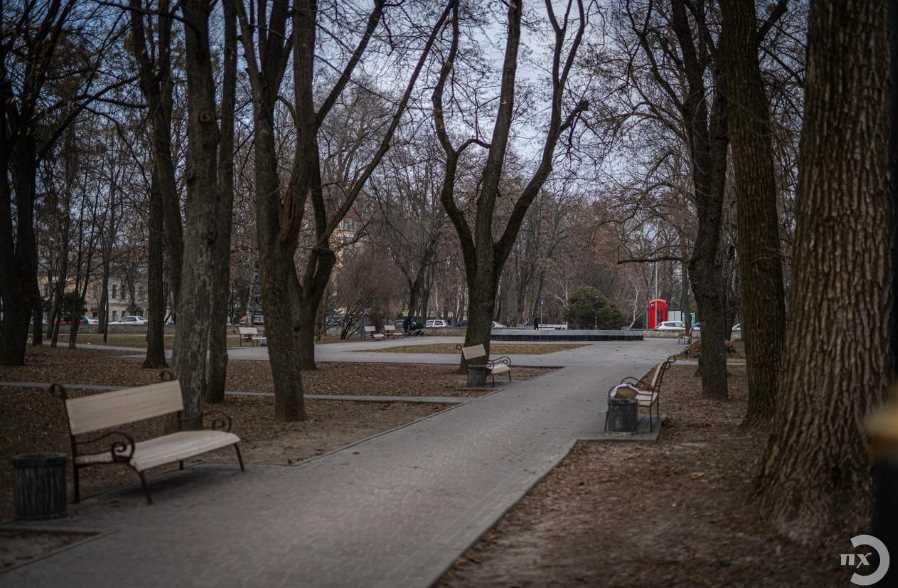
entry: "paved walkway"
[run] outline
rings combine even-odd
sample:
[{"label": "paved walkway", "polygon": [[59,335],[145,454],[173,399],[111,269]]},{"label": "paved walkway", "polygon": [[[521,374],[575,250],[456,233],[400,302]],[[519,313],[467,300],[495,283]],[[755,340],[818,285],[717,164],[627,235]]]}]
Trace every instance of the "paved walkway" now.
[{"label": "paved walkway", "polygon": [[592,436],[601,431],[606,389],[626,375],[640,374],[679,348],[674,342],[661,340],[626,343],[607,342],[590,345],[586,354],[570,358],[571,367],[504,387],[498,392],[295,467],[252,466],[242,475],[236,467],[200,466],[153,480],[155,506],[145,506],[137,489],[86,504],[74,517],[53,525],[116,531],[0,577],[4,586],[120,587],[125,586],[263,586],[267,587],[322,586],[429,586],[452,562],[563,457],[577,438]]},{"label": "paved walkway", "polygon": [[[463,337],[408,337],[379,341],[357,341],[325,344],[316,346],[316,360],[323,362],[392,363],[408,363],[454,365],[459,363],[459,355],[453,354],[389,352],[384,350],[395,347],[441,344],[459,344],[463,342]],[[582,347],[545,354],[501,354],[511,357],[513,366],[541,367],[590,366],[595,364],[597,353],[626,353],[630,349],[639,348],[640,341],[614,341],[588,344]],[[240,347],[229,349],[229,360],[268,360],[268,351],[266,347]],[[647,346],[664,347],[671,353],[682,350],[682,346],[676,345],[675,340],[645,340]],[[546,346],[571,344],[572,342],[557,343],[547,342],[528,342]],[[499,344],[514,346],[517,342],[499,342]]]}]

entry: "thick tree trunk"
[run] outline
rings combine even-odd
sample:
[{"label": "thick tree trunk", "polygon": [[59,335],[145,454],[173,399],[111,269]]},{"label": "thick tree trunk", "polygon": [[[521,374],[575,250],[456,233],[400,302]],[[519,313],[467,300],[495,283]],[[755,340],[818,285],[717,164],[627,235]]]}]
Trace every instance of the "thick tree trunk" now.
[{"label": "thick tree trunk", "polygon": [[[485,264],[487,269],[481,270],[481,264],[475,269],[468,271],[469,278],[468,319],[464,345],[469,346],[481,344],[489,356],[490,346],[490,338],[496,305],[496,292],[498,285],[498,276],[501,270],[494,270],[493,264]],[[483,359],[477,362],[482,363]]]},{"label": "thick tree trunk", "polygon": [[736,180],[739,277],[741,282],[742,333],[746,351],[749,398],[745,424],[750,425],[768,423],[774,415],[785,333],[785,308],[782,261],[778,228],[777,197],[769,107],[758,59],[759,43],[754,0],[727,0],[722,2],[723,24],[721,39],[721,53],[728,95],[728,122]]},{"label": "thick tree trunk", "polygon": [[294,299],[299,296],[292,248],[282,242],[278,217],[280,205],[280,185],[276,163],[277,159],[273,126],[273,100],[264,104],[255,104],[256,155],[255,166],[257,233],[262,302],[265,318],[265,331],[268,341],[275,399],[275,414],[277,419],[285,421],[305,420],[305,416],[300,355],[294,330],[298,328]]},{"label": "thick tree trunk", "polygon": [[13,146],[12,163],[14,168],[16,213],[15,240],[13,236],[12,212],[8,187],[4,189],[5,194],[0,194],[0,270],[0,295],[2,299],[3,318],[0,328],[0,365],[24,365],[29,325],[32,315],[33,306],[39,302],[35,298],[36,247],[33,224],[33,209],[35,193],[35,181],[37,166],[37,153],[33,135],[27,134],[18,138]]},{"label": "thick tree trunk", "polygon": [[148,230],[147,238],[148,248],[147,294],[148,300],[147,349],[143,367],[149,369],[158,369],[166,366],[164,342],[164,325],[165,303],[163,283],[163,208],[162,195],[159,189],[158,172],[154,170],[150,192]]},{"label": "thick tree trunk", "polygon": [[819,0],[812,5],[809,18],[806,106],[800,146],[800,173],[790,310],[793,314],[786,342],[780,401],[757,482],[762,506],[785,534],[809,543],[833,531],[850,533],[867,528],[870,502],[870,473],[863,422],[866,415],[883,400],[890,377],[888,329],[891,299],[890,212],[887,177],[887,63],[886,4],[884,0]]},{"label": "thick tree trunk", "polygon": [[177,368],[184,401],[183,418],[187,427],[198,427],[201,423],[201,399],[204,393],[210,321],[210,312],[214,291],[214,265],[217,203],[219,199],[217,162],[219,133],[216,119],[215,90],[209,44],[209,31],[208,22],[210,6],[200,2],[189,2],[182,7],[185,21],[188,122],[187,220],[185,228],[185,248],[191,254],[184,257],[177,327]]},{"label": "thick tree trunk", "polygon": [[236,68],[237,54],[236,15],[231,4],[225,1],[223,8],[225,21],[224,26],[225,41],[221,107],[221,138],[219,146],[219,182],[220,198],[217,214],[217,231],[214,258],[214,284],[212,305],[206,397],[206,401],[212,403],[224,402],[228,359],[227,348],[227,331],[230,282],[230,257],[234,191],[234,116],[236,93]]}]

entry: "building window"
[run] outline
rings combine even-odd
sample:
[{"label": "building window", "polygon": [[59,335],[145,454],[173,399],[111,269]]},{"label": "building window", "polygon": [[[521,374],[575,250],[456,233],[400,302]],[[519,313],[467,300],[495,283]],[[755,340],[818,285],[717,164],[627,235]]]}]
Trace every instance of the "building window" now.
[{"label": "building window", "polygon": [[118,318],[118,311],[113,311],[112,313],[112,317],[113,321],[117,320]]},{"label": "building window", "polygon": [[111,298],[115,300],[118,296],[118,287],[115,283],[112,287],[112,294]]}]

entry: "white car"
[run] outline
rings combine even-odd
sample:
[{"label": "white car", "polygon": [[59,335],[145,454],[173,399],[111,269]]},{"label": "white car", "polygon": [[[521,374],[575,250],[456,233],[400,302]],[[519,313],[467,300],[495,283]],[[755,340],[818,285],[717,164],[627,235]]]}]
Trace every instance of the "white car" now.
[{"label": "white car", "polygon": [[123,325],[142,326],[146,326],[146,321],[143,317],[137,316],[124,316],[118,320],[110,323],[112,325]]},{"label": "white car", "polygon": [[82,322],[87,324],[88,325],[94,326],[99,324],[99,320],[97,318],[84,316],[82,318]]},{"label": "white car", "polygon": [[449,326],[445,320],[437,319],[430,319],[432,320],[427,320],[425,324],[425,328],[445,328]]},{"label": "white car", "polygon": [[683,321],[663,321],[656,326],[654,330],[661,331],[680,331],[685,330],[685,325]]}]

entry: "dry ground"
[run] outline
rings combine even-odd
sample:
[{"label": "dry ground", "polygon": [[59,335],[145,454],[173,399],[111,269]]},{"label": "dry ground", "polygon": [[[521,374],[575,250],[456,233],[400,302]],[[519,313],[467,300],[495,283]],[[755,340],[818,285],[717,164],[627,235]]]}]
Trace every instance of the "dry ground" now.
[{"label": "dry ground", "polygon": [[668,416],[659,443],[583,442],[474,546],[463,555],[437,585],[443,587],[478,586],[508,586],[699,587],[703,586],[794,587],[849,586],[848,573],[839,568],[839,552],[850,550],[848,539],[856,533],[847,530],[833,545],[808,550],[782,539],[771,529],[749,499],[754,463],[767,440],[764,432],[746,432],[737,428],[745,411],[745,368],[731,368],[733,401],[723,403],[702,399],[694,367],[674,366],[665,381],[662,410]]},{"label": "dry ground", "polygon": [[[523,343],[519,344],[497,343],[492,343],[489,348],[492,356],[515,354],[548,354],[587,346],[589,344],[563,343]],[[386,348],[381,348],[361,351],[371,351],[391,353],[426,353],[459,355],[459,351],[456,344],[441,343],[436,344],[410,345]]]},{"label": "dry ground", "polygon": [[[244,457],[248,463],[291,464],[443,410],[447,406],[388,402],[350,402],[327,400],[307,400],[308,420],[295,423],[282,423],[274,420],[273,398],[269,396],[228,396],[224,406],[214,406],[233,417],[235,431],[241,438]],[[4,387],[0,388],[0,521],[12,517],[13,455],[34,452],[69,452],[68,434],[62,402],[41,389]],[[484,394],[492,389],[464,389],[465,376],[452,366],[341,364],[321,364],[321,370],[303,373],[306,393],[341,395],[459,396]],[[26,367],[0,367],[0,382],[50,382],[131,386],[159,382],[159,370],[141,370],[141,360],[113,352],[43,348],[29,350]],[[252,392],[270,392],[272,387],[269,363],[260,361],[234,361],[229,364],[228,389]],[[134,483],[136,478],[128,467],[120,466],[82,469],[82,489],[85,496]],[[120,428],[139,440],[163,433],[173,423],[164,419],[153,419]],[[227,448],[192,461],[235,463],[234,450]],[[545,369],[516,369],[516,378],[532,377],[544,373]]]},{"label": "dry ground", "polygon": [[[490,392],[492,388],[480,389],[465,389],[465,376],[456,366],[407,364],[321,363],[318,370],[303,373],[305,392],[311,394],[357,395],[434,396],[476,396]],[[54,349],[46,348],[29,349],[25,367],[0,367],[0,382],[29,382],[131,386],[159,382],[159,371],[141,369],[142,359],[107,351]],[[230,361],[228,368],[227,389],[239,391],[272,392],[272,380],[269,362],[263,361]],[[514,380],[523,380],[546,373],[547,368],[519,368],[514,369]]]}]

